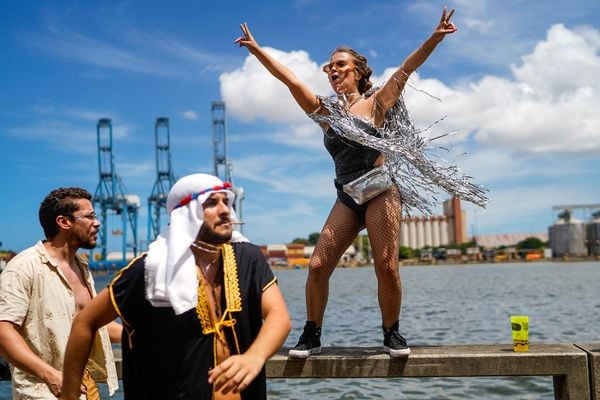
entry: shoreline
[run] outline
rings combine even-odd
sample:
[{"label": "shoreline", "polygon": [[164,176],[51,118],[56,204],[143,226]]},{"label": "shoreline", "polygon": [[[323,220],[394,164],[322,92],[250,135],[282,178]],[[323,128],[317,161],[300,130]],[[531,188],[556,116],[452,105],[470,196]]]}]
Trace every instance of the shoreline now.
[{"label": "shoreline", "polygon": [[[530,260],[519,259],[501,260],[496,261],[492,260],[420,260],[414,259],[400,260],[399,267],[422,266],[448,266],[471,265],[500,264],[514,264],[523,263],[521,264],[557,263],[588,262],[600,261],[600,256],[592,257],[578,257],[542,258]],[[286,265],[270,265],[271,269],[275,271],[284,270],[301,270],[308,269],[308,263],[302,265],[298,264]],[[364,268],[373,267],[373,263],[368,263],[348,262],[346,263],[339,263],[335,268]],[[118,272],[122,268],[105,268],[92,269],[93,275],[105,275]]]},{"label": "shoreline", "polygon": [[[545,259],[543,258],[531,260],[517,259],[496,261],[490,260],[425,260],[421,261],[416,259],[400,260],[399,267],[418,266],[445,266],[497,264],[531,264],[547,262],[552,263],[592,262],[600,261],[600,257],[563,257],[559,258],[551,258]],[[308,269],[308,265],[293,264],[288,266],[276,265],[271,265],[271,270],[285,270]],[[373,267],[373,263],[339,263],[335,268],[358,268]]]}]

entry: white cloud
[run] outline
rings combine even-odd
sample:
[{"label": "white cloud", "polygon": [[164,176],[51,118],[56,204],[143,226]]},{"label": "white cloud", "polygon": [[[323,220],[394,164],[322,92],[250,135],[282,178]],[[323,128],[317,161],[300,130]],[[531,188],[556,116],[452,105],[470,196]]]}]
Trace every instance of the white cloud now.
[{"label": "white cloud", "polygon": [[[89,65],[103,69],[119,70],[150,75],[189,79],[194,78],[203,73],[213,71],[221,71],[233,61],[232,57],[222,54],[215,54],[197,49],[172,37],[158,33],[150,33],[134,29],[130,29],[113,26],[112,29],[114,37],[103,40],[98,39],[79,32],[70,30],[59,23],[55,25],[46,26],[46,32],[39,34],[28,33],[15,35],[17,40],[33,48],[41,50],[51,57]],[[95,69],[82,74],[94,79],[104,78],[105,74]]]},{"label": "white cloud", "polygon": [[[546,39],[538,44],[532,53],[524,55],[520,65],[512,67],[513,78],[505,78],[488,75],[466,86],[451,87],[436,79],[421,79],[418,74],[413,75],[410,82],[417,90],[407,88],[406,96],[410,111],[418,126],[424,127],[447,115],[443,125],[451,131],[457,130],[461,133],[452,140],[465,141],[472,134],[481,145],[493,147],[500,146],[506,151],[520,153],[576,153],[600,150],[600,117],[597,111],[600,107],[600,82],[597,78],[600,64],[598,31],[587,28],[578,32],[558,24],[549,29]],[[221,90],[231,116],[247,122],[260,117],[268,122],[287,123],[291,126],[285,140],[291,143],[307,143],[301,132],[309,132],[310,138],[318,136],[308,129],[294,129],[307,120],[286,88],[266,71],[253,56],[248,56],[242,68],[221,76]],[[303,51],[284,52],[272,49],[267,49],[273,56],[290,67],[304,81],[318,93],[326,93],[330,90],[316,63]],[[387,69],[381,76],[374,76],[373,81],[379,84],[393,73],[395,67]],[[439,101],[418,91],[424,91],[443,100]]]},{"label": "white cloud", "polygon": [[[248,55],[242,67],[228,73],[221,74],[220,79],[222,99],[227,103],[229,116],[248,123],[259,118],[272,123],[294,123],[305,122],[307,117],[294,100],[287,88],[264,68],[254,56]],[[330,91],[326,77],[317,63],[311,60],[307,52],[303,51],[294,51],[286,52],[266,47],[264,50],[277,60],[291,69],[297,77],[316,93],[322,94]]]},{"label": "white cloud", "polygon": [[464,18],[463,21],[467,28],[478,31],[478,32],[482,33],[486,33],[491,30],[494,26],[494,22],[489,20],[483,20],[471,18]]},{"label": "white cloud", "polygon": [[600,117],[597,112],[600,107],[600,83],[597,78],[597,73],[600,69],[600,58],[598,54],[597,31],[586,30],[585,36],[558,24],[549,29],[546,39],[538,44],[533,52],[522,57],[522,64],[512,67],[514,76],[510,79],[488,75],[467,86],[452,88],[436,80],[421,80],[417,74],[413,79],[414,86],[442,98],[442,102],[436,102],[408,89],[407,102],[415,120],[424,123],[427,116],[450,116],[445,122],[453,129],[458,129],[462,134],[457,137],[464,139],[471,133],[475,133],[475,139],[484,146],[495,147],[500,146],[506,151],[518,153],[580,153],[600,150]]},{"label": "white cloud", "polygon": [[[130,138],[135,128],[131,125],[120,120],[117,113],[83,108],[48,105],[33,106],[27,124],[7,128],[7,132],[11,135],[17,137],[21,140],[33,140],[46,143],[54,149],[63,153],[73,153],[85,155],[89,155],[97,152],[97,124],[99,119],[111,115],[116,116],[111,121],[113,140],[121,140]],[[101,140],[106,143],[109,131],[106,127],[101,129]]]},{"label": "white cloud", "polygon": [[58,154],[68,154],[72,153],[90,156],[95,153],[96,147],[96,135],[94,127],[86,128],[80,125],[76,125],[69,122],[51,119],[45,119],[43,120],[34,122],[25,126],[16,127],[6,129],[9,134],[24,141],[46,142]]},{"label": "white cloud", "polygon": [[97,123],[100,118],[106,118],[107,115],[112,115],[116,113],[105,110],[98,110],[76,107],[57,106],[55,105],[45,104],[47,105],[39,105],[33,106],[33,111],[35,115],[41,117],[54,116],[58,116],[66,118],[90,122]]},{"label": "white cloud", "polygon": [[562,98],[568,101],[583,90],[589,93],[594,87],[598,89],[598,72],[600,68],[600,58],[598,54],[599,43],[593,41],[580,34],[568,29],[563,24],[558,24],[551,27],[548,32],[545,40],[537,44],[533,52],[523,57],[523,65],[511,67],[517,80],[527,85],[540,97],[546,97],[553,101]]},{"label": "white cloud", "polygon": [[531,54],[524,56],[522,65],[513,67],[515,80],[506,80],[487,76],[467,91],[457,94],[459,105],[473,114],[471,129],[477,130],[477,139],[488,145],[503,145],[518,151],[537,153],[549,152],[566,153],[600,151],[600,137],[598,130],[600,119],[597,111],[600,107],[600,84],[596,75],[600,68],[600,59],[597,45],[561,25],[555,25],[549,30],[546,40],[539,43]]},{"label": "white cloud", "polygon": [[188,120],[196,120],[199,118],[197,112],[193,110],[189,110],[181,112],[182,117]]},{"label": "white cloud", "polygon": [[113,44],[102,42],[76,32],[52,32],[47,35],[22,37],[22,41],[33,47],[39,48],[45,51],[51,56],[92,65],[98,67],[130,71],[147,74],[173,76],[184,73],[179,69],[162,62],[144,58],[126,49]]}]

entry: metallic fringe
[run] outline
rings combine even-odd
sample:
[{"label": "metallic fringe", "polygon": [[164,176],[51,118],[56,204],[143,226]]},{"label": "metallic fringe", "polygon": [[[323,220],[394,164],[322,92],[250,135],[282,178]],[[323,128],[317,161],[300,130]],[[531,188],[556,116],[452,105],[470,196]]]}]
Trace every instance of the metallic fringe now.
[{"label": "metallic fringe", "polygon": [[[335,95],[328,97],[320,97],[322,106],[328,111],[329,115],[317,114],[308,114],[316,123],[326,123],[341,137],[379,151],[384,155],[385,165],[400,193],[405,211],[409,216],[414,208],[427,215],[432,215],[432,208],[440,202],[438,198],[440,188],[451,195],[485,208],[488,201],[486,194],[489,190],[470,181],[474,178],[460,173],[459,167],[440,158],[443,164],[432,161],[428,155],[433,153],[435,148],[450,151],[446,148],[431,146],[431,142],[447,135],[442,135],[432,139],[425,139],[419,130],[414,127],[401,96],[387,113],[382,128],[376,128],[366,119],[352,115],[346,109],[344,100]],[[374,129],[377,136],[370,134]]]}]

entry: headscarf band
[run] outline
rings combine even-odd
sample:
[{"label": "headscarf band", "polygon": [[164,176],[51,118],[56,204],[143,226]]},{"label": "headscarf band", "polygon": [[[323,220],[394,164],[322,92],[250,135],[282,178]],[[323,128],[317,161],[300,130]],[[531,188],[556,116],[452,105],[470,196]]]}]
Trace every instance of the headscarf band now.
[{"label": "headscarf band", "polygon": [[189,195],[182,199],[174,208],[175,209],[186,205],[192,201],[197,199],[200,196],[209,192],[215,191],[219,191],[228,189],[232,188],[232,184],[229,182],[224,182],[223,185],[218,185]]}]

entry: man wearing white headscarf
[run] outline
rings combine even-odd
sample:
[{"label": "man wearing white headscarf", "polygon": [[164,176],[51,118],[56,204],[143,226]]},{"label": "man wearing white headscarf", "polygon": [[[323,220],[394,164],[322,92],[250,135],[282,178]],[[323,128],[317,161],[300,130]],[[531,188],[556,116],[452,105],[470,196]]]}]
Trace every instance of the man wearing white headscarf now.
[{"label": "man wearing white headscarf", "polygon": [[149,251],[131,262],[75,319],[65,357],[63,390],[60,399],[77,399],[85,360],[95,329],[118,315],[123,323],[123,386],[126,400],[215,399],[266,399],[266,378],[264,364],[283,344],[291,328],[288,311],[273,274],[260,250],[232,227],[237,221],[233,208],[234,194],[229,183],[207,174],[193,174],[180,179],[172,188],[167,199],[170,224],[149,247]]}]

